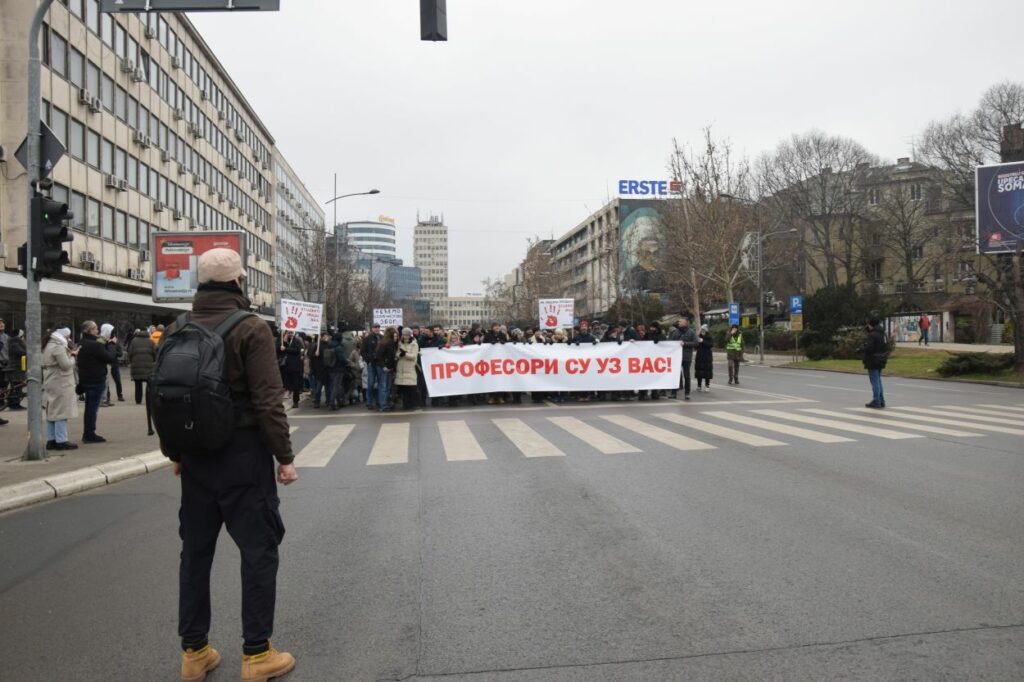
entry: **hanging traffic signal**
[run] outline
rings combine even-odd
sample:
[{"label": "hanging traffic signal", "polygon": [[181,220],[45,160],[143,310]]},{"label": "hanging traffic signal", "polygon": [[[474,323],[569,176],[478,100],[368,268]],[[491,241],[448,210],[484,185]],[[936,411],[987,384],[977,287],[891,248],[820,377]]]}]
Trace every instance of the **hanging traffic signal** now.
[{"label": "hanging traffic signal", "polygon": [[31,249],[32,263],[27,265],[33,272],[37,280],[61,273],[63,266],[70,263],[68,252],[64,248],[64,243],[73,241],[73,237],[69,232],[67,224],[73,217],[66,204],[44,196],[36,196],[32,200]]}]

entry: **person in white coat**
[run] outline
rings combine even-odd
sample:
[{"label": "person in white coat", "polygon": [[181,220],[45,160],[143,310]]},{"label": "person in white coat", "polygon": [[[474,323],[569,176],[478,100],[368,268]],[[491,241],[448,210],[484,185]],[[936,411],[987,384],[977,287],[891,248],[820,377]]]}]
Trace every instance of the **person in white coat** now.
[{"label": "person in white coat", "polygon": [[72,331],[66,327],[54,331],[47,339],[44,346],[42,363],[43,375],[43,408],[45,412],[47,425],[47,449],[60,451],[77,449],[77,445],[68,441],[68,420],[78,417],[78,402],[76,394],[76,383],[75,370],[77,350],[73,350],[68,346]]},{"label": "person in white coat", "polygon": [[402,331],[401,337],[396,349],[396,376],[395,383],[402,396],[404,410],[410,410],[417,407],[418,399],[416,361],[419,353],[419,347],[411,328],[406,327]]}]

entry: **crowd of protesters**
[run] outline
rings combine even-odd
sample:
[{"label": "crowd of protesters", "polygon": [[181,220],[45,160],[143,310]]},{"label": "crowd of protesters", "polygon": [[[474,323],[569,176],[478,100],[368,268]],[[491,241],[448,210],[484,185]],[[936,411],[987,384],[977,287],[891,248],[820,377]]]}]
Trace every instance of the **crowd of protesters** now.
[{"label": "crowd of protesters", "polygon": [[[696,392],[710,392],[713,375],[713,337],[706,324],[696,329],[685,316],[674,325],[663,328],[657,321],[649,324],[590,324],[584,319],[575,329],[521,329],[496,323],[487,328],[479,324],[463,330],[449,330],[439,325],[380,328],[376,323],[364,331],[326,331],[316,338],[288,331],[277,336],[278,360],[285,392],[295,408],[299,406],[304,391],[308,388],[311,407],[333,411],[361,403],[368,409],[388,412],[399,404],[404,411],[429,406],[489,405],[577,401],[659,400],[664,397],[690,399],[692,380],[696,378]],[[675,343],[682,345],[682,367],[678,388],[670,391],[643,391],[629,390],[531,393],[499,392],[438,398],[429,396],[420,359],[420,349],[446,349],[489,344],[589,344],[632,342]],[[733,326],[728,334],[729,384],[738,384],[744,344],[738,327]]]}]

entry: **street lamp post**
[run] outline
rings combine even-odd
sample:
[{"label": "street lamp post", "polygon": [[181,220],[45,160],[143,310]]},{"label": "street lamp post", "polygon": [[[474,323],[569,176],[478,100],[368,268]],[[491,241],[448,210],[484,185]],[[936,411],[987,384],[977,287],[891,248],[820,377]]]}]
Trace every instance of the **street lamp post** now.
[{"label": "street lamp post", "polygon": [[[764,347],[765,343],[763,274],[763,244],[766,239],[782,234],[792,234],[798,231],[794,228],[777,231],[766,234],[763,233],[763,223],[758,212],[756,225],[757,245],[757,287],[759,300],[758,307],[758,331],[759,353],[759,364],[764,366]],[[730,200],[737,201],[756,207],[758,203],[754,200],[736,196],[731,194],[723,193],[718,197]]]}]

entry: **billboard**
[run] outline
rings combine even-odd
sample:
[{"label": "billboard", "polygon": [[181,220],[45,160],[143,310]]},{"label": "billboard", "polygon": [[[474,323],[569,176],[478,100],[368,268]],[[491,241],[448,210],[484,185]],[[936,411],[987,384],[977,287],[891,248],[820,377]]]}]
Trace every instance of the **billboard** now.
[{"label": "billboard", "polygon": [[976,222],[978,249],[980,253],[994,253],[1014,251],[1024,240],[1024,161],[976,167]]},{"label": "billboard", "polygon": [[154,272],[152,292],[154,302],[191,302],[198,287],[198,259],[205,252],[215,248],[229,248],[239,253],[244,267],[246,260],[244,234],[233,230],[232,232],[155,232],[152,236],[153,268]]},{"label": "billboard", "polygon": [[659,274],[661,269],[663,244],[663,221],[659,209],[660,202],[656,200],[620,200],[618,209],[619,231],[619,251],[618,255],[619,275],[622,288],[629,292],[660,292],[661,288]]}]

